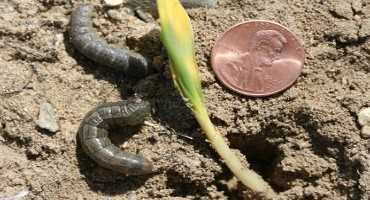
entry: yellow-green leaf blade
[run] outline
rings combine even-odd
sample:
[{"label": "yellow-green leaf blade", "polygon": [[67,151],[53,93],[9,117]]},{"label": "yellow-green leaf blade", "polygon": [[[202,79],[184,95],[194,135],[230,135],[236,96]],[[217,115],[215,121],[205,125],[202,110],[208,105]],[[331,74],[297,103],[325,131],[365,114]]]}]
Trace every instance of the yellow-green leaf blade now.
[{"label": "yellow-green leaf blade", "polygon": [[202,101],[202,97],[200,89],[200,82],[195,57],[193,34],[190,20],[186,12],[178,0],[157,0],[157,4],[160,17],[162,31],[161,32],[161,39],[166,48],[171,60],[171,71],[173,72],[174,80],[181,91],[181,93],[193,103],[199,103]]}]

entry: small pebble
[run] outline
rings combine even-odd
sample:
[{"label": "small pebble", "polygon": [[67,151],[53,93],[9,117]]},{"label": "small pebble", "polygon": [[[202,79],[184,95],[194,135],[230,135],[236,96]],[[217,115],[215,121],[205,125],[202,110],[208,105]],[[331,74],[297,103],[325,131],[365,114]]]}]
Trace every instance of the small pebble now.
[{"label": "small pebble", "polygon": [[115,7],[120,5],[123,4],[123,0],[104,0],[104,5],[110,7]]},{"label": "small pebble", "polygon": [[25,198],[29,193],[29,191],[27,190],[23,190],[25,191],[22,191],[18,193],[14,196],[10,197],[1,197],[0,195],[0,200],[20,200],[25,199]]},{"label": "small pebble", "polygon": [[366,108],[365,108],[361,110],[358,114],[358,121],[361,126],[366,126],[364,125],[370,126],[370,107]]},{"label": "small pebble", "polygon": [[118,21],[122,21],[122,16],[119,11],[115,10],[108,10],[107,13],[110,18]]},{"label": "small pebble", "polygon": [[360,12],[362,9],[362,0],[352,0],[352,7],[353,11],[358,12]]},{"label": "small pebble", "polygon": [[359,36],[363,38],[369,37],[370,35],[370,18],[366,19],[365,18],[362,22],[360,31],[359,32]]},{"label": "small pebble", "polygon": [[114,9],[109,9],[107,12],[108,16],[112,19],[116,20],[117,21],[129,21],[135,14],[133,10],[129,8],[123,8],[118,10]]},{"label": "small pebble", "polygon": [[347,19],[351,19],[353,16],[353,10],[352,6],[350,2],[342,1],[344,2],[336,2],[333,11],[339,16]]},{"label": "small pebble", "polygon": [[184,7],[188,8],[192,8],[203,7],[212,8],[216,6],[217,4],[217,0],[181,0],[181,4],[182,3]]},{"label": "small pebble", "polygon": [[134,193],[130,193],[128,196],[128,200],[137,200],[136,194]]},{"label": "small pebble", "polygon": [[338,38],[339,41],[343,43],[347,43],[355,41],[359,40],[358,39],[358,34],[359,28],[356,24],[356,22],[349,20],[339,20],[335,22],[334,21],[335,26],[335,30],[334,28],[331,33],[334,37]]},{"label": "small pebble", "polygon": [[361,134],[363,138],[370,138],[370,126],[364,126],[361,131]]},{"label": "small pebble", "polygon": [[47,103],[43,103],[40,107],[39,116],[38,120],[36,121],[37,125],[41,128],[49,131],[53,133],[59,131],[59,126],[57,120],[56,114],[51,104]]},{"label": "small pebble", "polygon": [[149,23],[150,22],[154,22],[155,20],[149,13],[145,13],[144,11],[140,9],[136,9],[135,12],[135,13],[137,17],[145,22]]},{"label": "small pebble", "polygon": [[369,107],[361,110],[358,114],[358,121],[361,126],[362,126],[361,133],[362,137],[366,138],[370,138],[370,107]]}]

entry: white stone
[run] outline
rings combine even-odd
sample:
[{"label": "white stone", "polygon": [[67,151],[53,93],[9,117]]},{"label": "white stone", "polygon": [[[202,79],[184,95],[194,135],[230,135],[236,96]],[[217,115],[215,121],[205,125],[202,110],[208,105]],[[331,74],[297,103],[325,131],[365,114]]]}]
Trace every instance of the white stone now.
[{"label": "white stone", "polygon": [[361,134],[363,138],[370,138],[370,126],[364,126],[361,131]]},{"label": "white stone", "polygon": [[361,126],[366,126],[364,125],[370,126],[370,107],[366,108],[365,108],[361,110],[358,114],[358,121]]},{"label": "white stone", "polygon": [[38,120],[36,122],[39,127],[43,129],[45,129],[53,133],[59,131],[58,119],[57,118],[56,113],[54,109],[51,104],[47,103],[43,103],[40,107],[39,116]]},{"label": "white stone", "polygon": [[123,0],[104,0],[104,5],[109,7],[113,7],[118,6],[122,4],[123,4]]}]

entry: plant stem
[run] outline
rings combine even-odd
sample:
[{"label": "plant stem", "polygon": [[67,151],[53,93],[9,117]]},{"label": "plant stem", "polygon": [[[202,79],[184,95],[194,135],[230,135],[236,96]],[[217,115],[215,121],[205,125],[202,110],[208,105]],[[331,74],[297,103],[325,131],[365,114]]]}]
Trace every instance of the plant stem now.
[{"label": "plant stem", "polygon": [[240,181],[245,185],[256,192],[261,194],[267,198],[271,199],[272,197],[277,196],[273,190],[268,183],[264,181],[262,177],[255,172],[243,166],[239,159],[233,151],[229,148],[221,134],[218,133],[209,118],[206,110],[204,105],[199,107],[194,109],[194,113],[195,117],[200,125],[202,129],[206,134],[210,143],[224,161],[227,166]]}]

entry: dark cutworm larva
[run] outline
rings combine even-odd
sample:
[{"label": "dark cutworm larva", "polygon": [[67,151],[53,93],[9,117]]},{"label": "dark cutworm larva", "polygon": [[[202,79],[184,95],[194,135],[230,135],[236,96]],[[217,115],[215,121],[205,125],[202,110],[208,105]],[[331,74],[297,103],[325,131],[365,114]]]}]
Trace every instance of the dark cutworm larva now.
[{"label": "dark cutworm larva", "polygon": [[140,54],[134,52],[127,49],[122,49],[109,46],[104,40],[98,37],[96,32],[92,26],[92,17],[94,9],[92,5],[81,5],[72,12],[70,27],[70,32],[71,42],[78,51],[88,58],[92,60],[101,65],[111,67],[124,72],[126,74],[131,77],[143,77],[148,74],[149,68],[149,63],[147,59]]},{"label": "dark cutworm larva", "polygon": [[111,103],[106,103],[95,108],[88,113],[81,124],[78,133],[82,148],[87,154],[91,158],[101,166],[126,175],[141,175],[151,173],[153,172],[152,167],[152,163],[141,155],[134,154],[126,152],[115,146],[108,137],[108,133],[112,126],[134,126],[142,124],[145,118],[150,112],[150,106],[148,102],[136,98],[119,102]]}]

